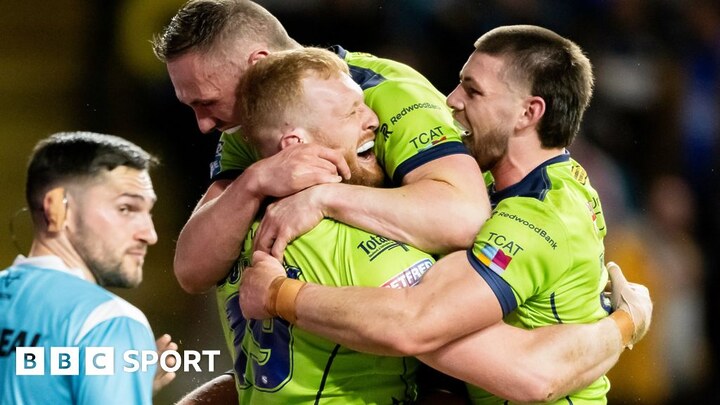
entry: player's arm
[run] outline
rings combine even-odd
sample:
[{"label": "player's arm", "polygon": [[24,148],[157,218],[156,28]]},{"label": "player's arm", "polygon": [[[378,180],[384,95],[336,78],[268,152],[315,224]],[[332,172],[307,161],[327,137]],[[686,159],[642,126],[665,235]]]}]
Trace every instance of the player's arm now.
[{"label": "player's arm", "polygon": [[376,154],[396,188],[378,189],[342,184],[330,184],[311,189],[277,203],[266,212],[256,240],[256,247],[279,258],[288,242],[313,228],[322,217],[329,217],[379,235],[410,244],[430,253],[446,253],[468,247],[490,212],[490,205],[482,176],[477,164],[462,145],[458,131],[442,95],[432,88],[413,81],[391,81],[381,84],[371,95],[366,95],[366,102],[377,114],[381,124],[376,139]]},{"label": "player's arm", "polygon": [[422,361],[443,372],[482,388],[498,396],[512,401],[525,402],[542,402],[556,400],[562,396],[587,386],[613,367],[625,347],[631,347],[645,336],[650,326],[653,306],[647,288],[627,281],[618,266],[609,262],[607,266],[612,286],[611,299],[615,313],[592,324],[566,324],[543,327],[531,330],[515,328],[500,322],[449,344],[434,352],[420,356]]},{"label": "player's arm", "polygon": [[315,226],[320,219],[327,217],[414,246],[431,253],[446,253],[468,247],[490,211],[488,199],[477,164],[473,158],[465,154],[454,154],[429,162],[407,174],[401,187],[389,188],[377,188],[343,184],[324,184],[316,186],[271,205],[266,212],[258,234],[256,247],[279,258],[288,242]]},{"label": "player's arm", "polygon": [[253,257],[253,266],[245,269],[241,278],[240,305],[245,316],[251,318],[263,318],[277,313],[304,329],[359,351],[383,355],[415,355],[438,349],[442,345],[499,321],[503,315],[500,304],[493,291],[470,264],[465,251],[454,253],[437,262],[423,277],[419,284],[411,288],[327,287],[283,278],[284,273],[281,264],[275,259],[257,250]]},{"label": "player's arm", "polygon": [[[131,309],[132,317],[123,316],[129,306],[119,306],[114,302],[102,304],[102,310],[87,319],[98,323],[77,343],[81,353],[80,374],[73,377],[74,402],[78,404],[113,404],[148,405],[152,404],[153,388],[157,365],[151,364],[144,370],[140,365],[143,351],[155,351],[156,343],[143,315],[136,309]],[[86,364],[91,364],[102,370],[110,365],[106,354],[96,354],[89,362],[85,360],[89,347],[112,348],[114,357],[114,369],[112,375],[87,375]],[[134,353],[135,364],[129,363],[125,357],[125,353]],[[135,371],[126,371],[125,367],[137,366]]]},{"label": "player's arm", "polygon": [[212,184],[183,228],[178,238],[174,262],[174,272],[183,289],[191,293],[202,293],[210,289],[225,276],[238,256],[246,234],[261,204],[266,197],[279,197],[288,195],[313,185],[326,182],[339,182],[342,176],[349,177],[349,169],[343,157],[336,151],[316,145],[294,145],[277,154],[254,163],[233,181],[217,181]]},{"label": "player's arm", "polygon": [[500,322],[443,347],[435,352],[419,356],[420,360],[443,372],[482,388],[502,398],[519,402],[543,402],[555,400],[562,396],[587,386],[608,371],[617,361],[624,347],[617,325],[608,317],[593,324],[556,325],[529,330],[519,329]]}]

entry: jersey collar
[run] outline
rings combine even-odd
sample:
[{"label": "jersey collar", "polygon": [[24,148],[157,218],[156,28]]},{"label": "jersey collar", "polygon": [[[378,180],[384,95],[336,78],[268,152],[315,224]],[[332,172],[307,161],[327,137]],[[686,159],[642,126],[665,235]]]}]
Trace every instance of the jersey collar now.
[{"label": "jersey collar", "polygon": [[519,182],[500,191],[495,191],[493,182],[488,189],[492,208],[495,208],[502,200],[512,197],[528,197],[543,200],[546,194],[550,189],[552,185],[547,173],[547,167],[554,164],[569,161],[570,155],[567,150],[562,154],[554,157],[545,161],[534,169]]},{"label": "jersey collar", "polygon": [[24,265],[48,269],[63,272],[80,278],[85,279],[82,270],[75,268],[69,268],[60,257],[52,255],[27,257],[19,254],[14,261],[12,266],[20,266]]}]

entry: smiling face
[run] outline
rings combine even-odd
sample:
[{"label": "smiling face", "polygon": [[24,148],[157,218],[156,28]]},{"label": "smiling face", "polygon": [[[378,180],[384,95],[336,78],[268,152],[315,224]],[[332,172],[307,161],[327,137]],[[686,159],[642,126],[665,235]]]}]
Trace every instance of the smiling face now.
[{"label": "smiling face", "polygon": [[521,86],[511,81],[505,73],[505,63],[502,57],[492,56],[478,52],[474,52],[463,67],[460,76],[460,83],[448,97],[447,104],[452,108],[455,119],[468,133],[463,139],[483,171],[490,170],[507,154],[509,141],[515,132],[516,124],[523,113],[525,95]]},{"label": "smiling face", "polygon": [[247,66],[242,66],[237,62],[220,55],[196,52],[188,52],[167,62],[167,69],[179,101],[191,107],[195,114],[198,127],[202,133],[206,134],[215,130],[224,131],[235,129],[240,123],[235,113],[238,100],[236,90],[243,73],[247,70]]},{"label": "smiling face", "polygon": [[310,140],[339,151],[343,154],[351,170],[352,175],[349,182],[368,186],[381,186],[385,176],[377,161],[373,149],[378,120],[376,114],[365,104],[362,90],[346,73],[327,79],[322,79],[312,75],[303,79],[304,108],[299,109],[304,112],[303,125],[310,135]]},{"label": "smiling face", "polygon": [[68,195],[68,205],[74,214],[68,219],[67,238],[95,277],[98,284],[109,287],[135,288],[142,280],[142,268],[148,245],[153,245],[158,241],[150,212],[155,202],[156,198],[148,172],[118,165],[114,170],[106,172],[88,184],[72,187]]}]

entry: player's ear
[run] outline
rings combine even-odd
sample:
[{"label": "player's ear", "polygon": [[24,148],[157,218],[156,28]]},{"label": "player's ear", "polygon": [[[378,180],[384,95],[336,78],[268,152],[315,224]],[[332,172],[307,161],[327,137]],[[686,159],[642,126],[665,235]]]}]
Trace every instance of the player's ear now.
[{"label": "player's ear", "polygon": [[301,128],[296,128],[283,134],[280,140],[280,150],[284,149],[289,146],[296,144],[308,143],[309,136],[305,130]]},{"label": "player's ear", "polygon": [[56,187],[47,192],[43,200],[43,208],[48,226],[48,232],[59,233],[64,227],[67,214],[67,203],[66,192],[63,187]]},{"label": "player's ear", "polygon": [[265,49],[259,49],[250,53],[248,57],[248,66],[252,66],[256,63],[261,59],[266,57],[269,55],[269,51]]},{"label": "player's ear", "polygon": [[525,104],[525,108],[522,115],[517,122],[517,127],[520,128],[532,126],[536,126],[544,115],[546,106],[543,98],[538,96],[531,96],[526,99]]}]

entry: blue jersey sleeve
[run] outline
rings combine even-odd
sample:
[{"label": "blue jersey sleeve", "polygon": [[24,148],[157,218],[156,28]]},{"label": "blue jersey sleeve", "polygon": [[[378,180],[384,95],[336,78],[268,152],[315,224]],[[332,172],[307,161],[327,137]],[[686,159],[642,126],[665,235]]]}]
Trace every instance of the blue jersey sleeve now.
[{"label": "blue jersey sleeve", "polygon": [[[156,351],[154,338],[147,324],[125,315],[104,320],[89,330],[79,343],[80,351],[80,376],[74,376],[73,386],[76,397],[76,404],[114,404],[121,405],[152,404],[152,387],[157,365],[153,364],[143,370],[140,366],[143,358],[143,352]],[[102,356],[86,359],[88,348],[113,348],[113,375],[87,375],[86,361],[90,361],[96,367],[108,366],[107,358]],[[134,353],[133,358],[137,360],[137,364],[127,362],[123,356],[127,353]],[[131,371],[125,370],[136,365],[137,370]]]}]

